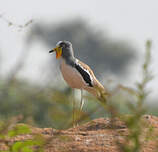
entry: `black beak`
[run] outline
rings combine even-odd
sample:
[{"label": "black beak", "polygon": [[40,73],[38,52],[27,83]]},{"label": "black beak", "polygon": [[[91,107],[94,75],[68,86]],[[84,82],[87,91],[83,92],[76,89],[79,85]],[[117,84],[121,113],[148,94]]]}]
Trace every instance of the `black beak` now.
[{"label": "black beak", "polygon": [[54,50],[50,50],[49,53],[55,52],[54,51]]}]

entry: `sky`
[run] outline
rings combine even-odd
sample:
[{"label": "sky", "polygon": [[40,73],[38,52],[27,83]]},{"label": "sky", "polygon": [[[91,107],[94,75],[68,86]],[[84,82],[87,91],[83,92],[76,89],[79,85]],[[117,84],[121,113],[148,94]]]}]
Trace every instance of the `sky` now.
[{"label": "sky", "polygon": [[[106,26],[106,32],[111,38],[118,39],[127,40],[139,50],[143,54],[145,47],[145,42],[147,39],[151,39],[153,43],[152,52],[152,62],[151,69],[155,77],[153,81],[150,84],[150,88],[153,88],[152,93],[153,97],[157,95],[158,83],[158,51],[158,21],[157,17],[158,13],[158,1],[154,0],[115,0],[80,0],[76,1],[72,0],[20,0],[4,0],[0,2],[0,14],[12,22],[16,24],[25,24],[28,20],[33,19],[34,22],[40,22],[40,21],[48,23],[53,21],[54,22],[58,22],[64,19],[65,20],[78,17],[83,17],[95,28],[104,31]],[[22,49],[24,49],[24,41],[26,37],[29,30],[29,26],[25,29],[19,32],[17,27],[12,26],[8,27],[6,22],[2,19],[0,19],[0,49],[2,53],[3,60],[8,62],[5,62],[5,68],[2,70],[5,72],[11,68],[14,64],[19,56]],[[42,61],[46,61],[48,56],[41,52],[37,57],[36,52],[29,58],[29,62],[34,69],[35,70],[30,71],[28,70],[30,76],[34,79],[36,78],[36,73],[38,73],[38,69],[39,65],[42,66]],[[136,66],[133,70],[133,74],[130,78],[131,82],[135,82],[139,77],[139,70],[140,66]],[[42,45],[37,44],[32,49],[38,50],[43,49],[49,49]],[[141,58],[138,64],[142,63]],[[34,58],[36,57],[39,59]]]}]

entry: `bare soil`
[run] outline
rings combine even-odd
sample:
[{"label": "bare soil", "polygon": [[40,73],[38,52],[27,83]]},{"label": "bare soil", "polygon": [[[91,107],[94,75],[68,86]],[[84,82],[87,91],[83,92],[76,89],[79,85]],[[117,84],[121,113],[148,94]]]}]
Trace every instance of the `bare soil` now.
[{"label": "bare soil", "polygon": [[[41,134],[47,142],[46,143],[44,147],[44,151],[47,152],[115,152],[122,151],[121,145],[122,146],[125,144],[127,135],[129,134],[129,131],[124,123],[118,119],[114,119],[113,121],[113,125],[111,125],[111,119],[107,118],[99,118],[77,127],[68,129],[69,130],[58,130],[50,128],[37,128],[31,127],[32,129],[32,134],[24,135],[20,135],[11,139],[7,139],[10,144],[15,142],[18,141],[23,141],[32,138],[34,134]],[[158,151],[158,117],[149,115],[144,115],[142,119],[146,122],[147,125],[144,125],[143,131],[143,135],[141,135],[141,151],[144,152],[153,152]],[[0,141],[0,150],[6,150],[7,148],[6,144],[4,142]]]}]

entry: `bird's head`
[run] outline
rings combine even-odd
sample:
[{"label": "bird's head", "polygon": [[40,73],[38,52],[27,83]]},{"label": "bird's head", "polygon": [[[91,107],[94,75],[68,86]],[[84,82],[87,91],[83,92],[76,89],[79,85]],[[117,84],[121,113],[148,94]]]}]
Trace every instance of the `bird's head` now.
[{"label": "bird's head", "polygon": [[65,58],[65,59],[70,57],[74,57],[72,46],[72,44],[68,41],[60,41],[55,45],[57,46],[50,51],[49,52],[49,53],[56,52],[56,57],[57,59],[61,57]]}]

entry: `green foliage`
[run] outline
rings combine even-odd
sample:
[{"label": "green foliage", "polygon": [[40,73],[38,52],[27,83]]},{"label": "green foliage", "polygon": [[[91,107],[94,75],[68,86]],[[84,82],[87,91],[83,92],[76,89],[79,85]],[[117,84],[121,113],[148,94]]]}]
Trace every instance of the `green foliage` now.
[{"label": "green foliage", "polygon": [[126,144],[121,146],[122,151],[127,152],[140,152],[141,150],[141,138],[140,140],[142,133],[144,124],[142,121],[142,116],[145,114],[146,110],[144,103],[147,97],[148,93],[146,89],[146,87],[149,81],[153,78],[149,69],[151,58],[151,41],[148,40],[146,43],[146,47],[145,58],[144,63],[142,67],[142,74],[143,78],[142,78],[141,82],[136,84],[137,88],[136,92],[137,92],[136,100],[136,104],[130,103],[130,101],[128,105],[129,107],[130,112],[131,110],[132,115],[129,116],[131,117],[125,118],[127,117],[122,117],[127,126],[129,130],[129,134],[126,138]]},{"label": "green foliage", "polygon": [[23,152],[33,152],[34,151],[32,147],[38,146],[38,152],[43,152],[43,147],[42,149],[43,141],[39,138],[35,138],[31,140],[21,141],[23,142],[19,141],[14,143],[10,149],[11,149],[11,152],[20,152],[18,151]]},{"label": "green foliage", "polygon": [[16,141],[16,140],[10,144],[8,143],[8,139],[11,138],[16,137],[20,135],[30,134],[31,136],[31,130],[29,126],[24,124],[16,124],[17,119],[14,119],[11,121],[1,123],[0,128],[0,142],[6,143],[5,144],[8,148],[8,150],[2,152],[33,152],[36,147],[36,151],[41,152],[43,152],[43,147],[45,142],[44,138],[40,135],[36,134],[32,135],[32,139],[27,139],[20,141]]},{"label": "green foliage", "polygon": [[27,134],[31,133],[31,131],[29,127],[27,125],[23,124],[21,125],[16,125],[13,129],[8,131],[8,136],[11,137],[12,137],[23,134]]}]

